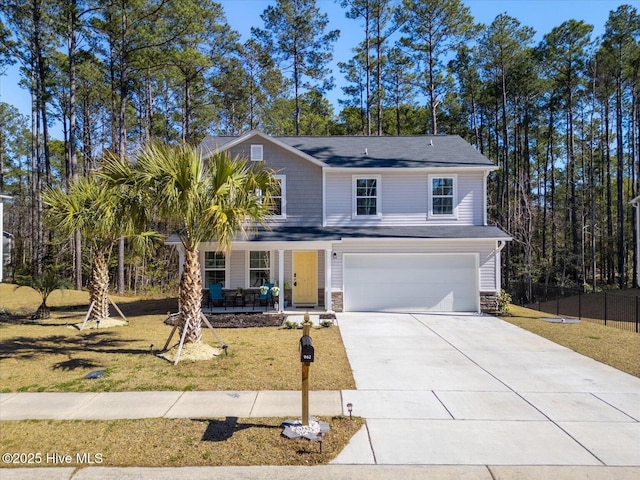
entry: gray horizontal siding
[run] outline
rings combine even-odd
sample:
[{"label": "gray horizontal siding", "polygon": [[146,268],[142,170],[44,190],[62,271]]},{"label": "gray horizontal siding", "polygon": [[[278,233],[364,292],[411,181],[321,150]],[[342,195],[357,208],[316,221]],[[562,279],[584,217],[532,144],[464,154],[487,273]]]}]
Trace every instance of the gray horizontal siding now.
[{"label": "gray horizontal siding", "polygon": [[229,265],[227,267],[229,270],[230,281],[226,288],[235,288],[239,287],[244,288],[248,287],[245,273],[247,269],[246,260],[246,252],[242,251],[232,251]]},{"label": "gray horizontal siding", "polygon": [[284,224],[292,226],[316,226],[322,224],[322,171],[320,167],[284,149],[269,142],[260,142],[261,139],[256,138],[251,141],[240,143],[230,149],[231,155],[238,155],[246,159],[250,159],[250,148],[252,144],[263,144],[263,165],[267,168],[274,170],[278,175],[284,175],[286,179],[286,220],[275,220],[275,223]]},{"label": "gray horizontal siding", "polygon": [[425,172],[386,172],[380,175],[380,184],[381,217],[352,219],[353,197],[353,176],[348,172],[336,172],[326,171],[326,226],[368,225],[390,226],[447,224],[464,225],[480,225],[484,222],[483,172],[457,173],[457,219],[429,219],[430,201],[428,197],[429,187],[429,174]]},{"label": "gray horizontal siding", "polygon": [[470,225],[481,225],[484,219],[483,210],[484,201],[483,196],[483,174],[480,172],[475,172],[471,174],[459,174],[458,177],[458,218],[456,223]]}]

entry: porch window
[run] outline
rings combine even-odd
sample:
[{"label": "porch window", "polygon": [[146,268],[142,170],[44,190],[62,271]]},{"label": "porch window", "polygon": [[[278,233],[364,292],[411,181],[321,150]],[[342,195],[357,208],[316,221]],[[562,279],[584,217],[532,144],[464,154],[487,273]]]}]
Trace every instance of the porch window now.
[{"label": "porch window", "polygon": [[269,282],[270,276],[270,251],[249,251],[249,287],[258,287]]},{"label": "porch window", "polygon": [[455,191],[456,187],[455,182],[455,177],[436,177],[434,176],[430,178],[430,191],[431,205],[430,216],[435,217],[446,217],[455,218]]},{"label": "porch window", "polygon": [[207,251],[205,254],[204,271],[205,271],[203,288],[208,288],[208,285],[218,283],[225,287],[226,271],[226,261],[224,253],[212,251]]},{"label": "porch window", "polygon": [[380,213],[380,201],[379,197],[380,179],[379,175],[372,177],[353,177],[354,185],[354,207],[353,209],[354,217],[363,217],[378,216]]}]

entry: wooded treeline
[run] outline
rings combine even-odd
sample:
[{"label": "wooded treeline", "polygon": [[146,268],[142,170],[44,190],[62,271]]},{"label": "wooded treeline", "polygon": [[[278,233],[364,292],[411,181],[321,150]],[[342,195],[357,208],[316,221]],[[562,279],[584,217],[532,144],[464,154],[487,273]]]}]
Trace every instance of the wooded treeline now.
[{"label": "wooded treeline", "polygon": [[[489,218],[515,238],[503,253],[505,282],[519,280],[602,287],[608,285],[626,288],[635,278],[633,210],[628,202],[639,194],[640,132],[640,16],[634,6],[622,4],[604,20],[605,34],[595,39],[592,26],[576,20],[565,21],[534,42],[535,31],[504,13],[488,25],[478,25],[460,0],[340,0],[330,6],[330,15],[346,15],[361,32],[361,42],[353,46],[353,57],[333,72],[328,67],[339,32],[329,30],[329,18],[313,0],[276,0],[261,15],[263,25],[254,27],[244,43],[225,17],[223,6],[212,0],[5,0],[0,7],[0,75],[8,63],[20,65],[23,86],[32,94],[31,120],[6,103],[0,103],[0,192],[14,197],[5,210],[5,229],[13,235],[12,276],[40,276],[44,270],[54,270],[82,286],[87,270],[80,235],[60,239],[54,228],[43,224],[42,189],[49,185],[66,185],[98,168],[106,150],[126,161],[145,144],[154,141],[197,144],[206,134],[236,135],[255,128],[272,135],[378,135],[459,134],[501,167],[489,180]],[[122,242],[110,258],[119,291],[162,288],[177,280],[171,251],[139,252]],[[338,75],[344,78],[343,98],[336,112],[326,96]],[[62,125],[63,139],[53,139],[49,130],[54,123]]]}]

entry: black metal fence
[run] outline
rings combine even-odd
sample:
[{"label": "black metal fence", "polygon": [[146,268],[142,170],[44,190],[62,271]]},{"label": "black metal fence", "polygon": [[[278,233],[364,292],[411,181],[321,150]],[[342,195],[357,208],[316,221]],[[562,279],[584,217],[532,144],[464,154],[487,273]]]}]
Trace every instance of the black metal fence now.
[{"label": "black metal fence", "polygon": [[578,288],[522,282],[511,282],[509,290],[514,304],[560,316],[574,317],[582,320],[595,322],[629,331],[640,333],[640,295],[607,292],[587,293]]}]

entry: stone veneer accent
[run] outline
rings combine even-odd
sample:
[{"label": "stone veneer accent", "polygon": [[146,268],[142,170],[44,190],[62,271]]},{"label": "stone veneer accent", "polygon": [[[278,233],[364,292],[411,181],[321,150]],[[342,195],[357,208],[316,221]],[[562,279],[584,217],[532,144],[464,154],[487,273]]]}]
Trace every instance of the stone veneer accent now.
[{"label": "stone veneer accent", "polygon": [[333,311],[336,312],[342,312],[343,310],[343,292],[339,291],[332,291],[331,295]]},{"label": "stone veneer accent", "polygon": [[494,292],[480,292],[480,307],[482,312],[489,313],[497,313],[498,309],[498,293]]},{"label": "stone veneer accent", "polygon": [[[481,311],[487,313],[497,313],[497,304],[498,294],[495,292],[480,292],[480,303]],[[343,312],[343,292],[339,291],[332,291],[332,296],[333,312]]]}]

